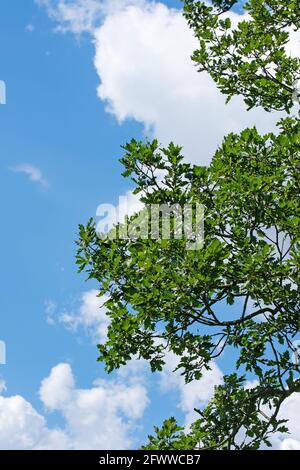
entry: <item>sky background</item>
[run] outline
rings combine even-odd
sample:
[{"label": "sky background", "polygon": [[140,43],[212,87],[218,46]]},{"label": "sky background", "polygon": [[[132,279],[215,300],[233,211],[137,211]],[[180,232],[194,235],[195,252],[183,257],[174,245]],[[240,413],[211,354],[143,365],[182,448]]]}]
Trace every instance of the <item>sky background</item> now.
[{"label": "sky background", "polygon": [[[122,168],[118,160],[123,155],[120,146],[132,138],[157,137],[163,145],[172,140],[183,146],[187,161],[207,165],[224,134],[255,124],[263,132],[274,128],[279,116],[259,110],[247,112],[240,98],[227,105],[208,76],[197,73],[189,58],[196,44],[180,13],[181,1],[170,0],[164,2],[96,0],[0,0],[0,79],[6,82],[8,102],[0,107],[1,158],[0,162],[1,252],[0,339],[6,342],[7,363],[0,366],[0,448],[24,449],[51,448],[135,448],[143,442],[155,424],[174,414],[181,422],[190,423],[194,406],[203,405],[213,393],[213,386],[222,382],[222,374],[230,359],[223,357],[200,382],[184,386],[181,377],[171,372],[176,362],[170,354],[164,373],[151,376],[145,363],[134,361],[119,372],[108,376],[97,361],[96,341],[105,336],[106,316],[96,297],[96,285],[77,274],[75,261],[77,226],[96,214],[97,206],[102,203],[118,204],[119,195],[130,194],[131,184],[121,176]],[[291,436],[275,440],[273,445],[283,448],[299,448],[300,428],[295,420]],[[300,411],[299,400],[294,399],[287,406],[291,419]],[[295,38],[290,51],[299,54],[299,40]],[[235,22],[239,20],[238,10],[230,15]],[[136,198],[131,197],[132,208],[136,207]]]}]

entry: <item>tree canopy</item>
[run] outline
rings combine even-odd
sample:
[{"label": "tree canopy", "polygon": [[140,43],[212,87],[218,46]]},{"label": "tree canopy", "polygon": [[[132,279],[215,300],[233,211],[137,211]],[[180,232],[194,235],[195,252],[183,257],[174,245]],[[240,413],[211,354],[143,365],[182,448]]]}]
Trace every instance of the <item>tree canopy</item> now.
[{"label": "tree canopy", "polygon": [[241,95],[248,107],[261,106],[266,110],[284,110],[289,113],[293,105],[293,84],[299,77],[300,59],[287,53],[286,47],[293,33],[300,29],[300,5],[298,0],[248,0],[244,6],[245,19],[233,25],[233,18],[227,14],[233,6],[239,2],[235,0],[214,0],[210,6],[202,1],[186,0],[184,9],[186,18],[195,35],[199,40],[199,47],[192,56],[193,61],[199,66],[199,70],[208,72],[216,83],[221,92],[227,95],[227,102],[235,95]]},{"label": "tree canopy", "polygon": [[[269,445],[272,432],[287,432],[285,420],[278,417],[281,405],[288,396],[300,390],[300,364],[295,358],[295,345],[300,329],[299,307],[300,255],[300,128],[298,116],[280,118],[278,131],[260,135],[255,128],[246,129],[239,134],[231,133],[224,138],[208,167],[186,164],[180,147],[172,143],[163,149],[157,141],[143,142],[131,141],[123,147],[124,177],[131,177],[146,209],[154,204],[178,205],[182,206],[200,204],[205,207],[205,234],[203,248],[196,250],[186,250],[187,237],[165,239],[100,237],[93,219],[80,228],[77,261],[80,271],[86,270],[89,278],[99,281],[99,295],[108,295],[106,306],[110,320],[107,343],[99,345],[99,360],[104,362],[109,372],[125,364],[134,357],[147,359],[153,372],[162,369],[166,352],[172,351],[179,359],[178,367],[187,382],[200,379],[204,369],[209,370],[212,362],[224,353],[233,354],[232,367],[224,377],[224,383],[216,388],[214,396],[205,408],[197,410],[199,417],[188,432],[179,426],[174,418],[167,419],[161,429],[157,428],[155,436],[149,436],[148,449],[192,449],[198,446],[208,449],[256,449],[263,445]],[[300,60],[289,56],[285,48],[292,30],[299,29],[299,1],[269,0],[249,0],[244,6],[248,15],[233,28],[228,13],[236,1],[214,0],[210,6],[203,2],[185,0],[184,13],[199,42],[199,48],[192,56],[202,71],[208,72],[228,99],[237,94],[243,97],[248,107],[261,106],[266,110],[284,110],[290,114],[294,109],[294,82],[300,75]],[[244,387],[248,374],[257,381],[253,388]]]}]

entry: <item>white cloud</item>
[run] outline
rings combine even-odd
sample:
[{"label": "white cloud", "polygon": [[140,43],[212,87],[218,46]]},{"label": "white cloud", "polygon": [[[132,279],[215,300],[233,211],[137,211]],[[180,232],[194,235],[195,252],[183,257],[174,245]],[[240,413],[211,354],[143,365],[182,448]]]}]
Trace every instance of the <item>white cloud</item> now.
[{"label": "white cloud", "polygon": [[223,374],[215,362],[210,363],[211,370],[204,370],[202,378],[200,380],[191,382],[186,384],[180,370],[173,372],[179,361],[179,357],[169,352],[166,356],[166,364],[163,370],[160,374],[160,387],[163,392],[168,392],[174,389],[179,395],[178,407],[185,413],[185,423],[188,427],[197,417],[197,415],[193,408],[201,408],[213,396],[215,387],[216,386],[221,384],[223,380]]},{"label": "white cloud", "polygon": [[[144,373],[144,364],[136,362],[132,370],[118,376],[116,380],[96,380],[91,388],[85,389],[77,388],[70,364],[59,364],[52,369],[48,377],[42,380],[39,395],[47,413],[55,411],[63,416],[63,426],[55,428],[50,428],[44,415],[40,413],[26,400],[22,396],[0,397],[0,449],[125,449],[134,446],[135,440],[133,436],[142,419],[149,400],[143,381]],[[222,382],[222,374],[216,365],[212,363],[212,370],[206,373],[200,381],[185,386],[179,374],[171,374],[176,364],[175,356],[170,354],[165,372],[161,376],[161,387],[166,392],[173,389],[179,391],[179,408],[186,413],[186,426],[197,416],[192,412],[192,408],[202,406],[213,395],[214,387]],[[300,450],[300,426],[298,419],[300,408],[300,394],[294,394],[284,402],[279,417],[288,418],[290,434],[272,437],[273,448]],[[132,371],[142,380],[128,381]]]},{"label": "white cloud", "polygon": [[51,300],[47,300],[45,303],[46,320],[49,325],[54,325],[55,323],[55,321],[54,314],[57,308],[57,304],[53,301]]},{"label": "white cloud", "polygon": [[124,195],[119,196],[119,202],[117,206],[113,206],[112,204],[102,204],[98,206],[96,212],[96,216],[101,218],[100,219],[97,224],[97,233],[105,233],[109,231],[115,224],[120,223],[124,223],[126,215],[131,216],[137,213],[143,209],[144,205],[140,200],[140,194],[135,194],[131,191],[129,191]]},{"label": "white cloud", "polygon": [[[178,406],[185,415],[185,424],[187,428],[198,416],[194,409],[203,407],[213,397],[215,386],[222,384],[223,380],[223,374],[217,364],[212,361],[210,371],[204,371],[202,378],[198,381],[194,381],[186,385],[179,371],[173,372],[178,363],[178,357],[171,353],[166,354],[166,364],[163,371],[159,374],[160,382],[160,387],[163,392],[167,393],[173,390],[179,393]],[[298,418],[300,414],[300,393],[295,393],[284,401],[279,413],[278,418],[288,420],[287,426],[289,430],[289,434],[283,434],[279,433],[271,438],[272,447],[275,449],[288,450],[300,450],[300,423]],[[249,389],[258,386],[257,380],[246,382],[245,388]],[[270,412],[266,407],[266,415]]]},{"label": "white cloud", "polygon": [[124,366],[117,370],[117,374],[120,379],[126,383],[136,383],[147,384],[149,377],[149,362],[144,359],[139,359],[136,357],[131,360]]},{"label": "white cloud", "polygon": [[45,378],[42,382],[40,390],[40,397],[42,401],[49,410],[53,410],[63,408],[64,404],[68,402],[70,398],[75,385],[75,383],[71,368],[69,364],[60,364],[53,368],[49,377]]},{"label": "white cloud", "polygon": [[[300,393],[294,393],[283,401],[277,417],[280,420],[288,420],[284,424],[288,429],[288,433],[277,433],[269,435],[269,440],[273,450],[300,450],[300,424],[298,419],[300,412]],[[253,388],[259,385],[259,383],[256,379],[252,381],[247,381],[245,387],[247,389]],[[271,410],[267,404],[263,406],[262,410],[266,417],[270,417],[272,413],[272,408]],[[240,441],[244,440],[245,436],[245,431],[243,428],[239,433]],[[261,448],[264,449],[269,449],[264,443]]]},{"label": "white cloud", "polygon": [[[169,8],[161,3],[130,0],[117,1],[77,0],[70,2],[62,0],[39,0],[39,4],[46,5],[48,13],[57,23],[60,30],[76,33],[87,31],[93,35],[95,47],[95,66],[101,82],[98,91],[99,98],[105,103],[107,111],[114,115],[119,122],[129,119],[133,119],[144,124],[145,132],[150,136],[155,135],[164,146],[171,140],[184,147],[184,151],[188,160],[199,163],[208,163],[217,147],[228,132],[240,132],[244,127],[256,125],[262,133],[274,129],[279,117],[279,113],[267,113],[259,108],[248,112],[241,98],[236,96],[229,105],[225,105],[225,97],[217,89],[214,83],[206,73],[198,74],[189,56],[197,46],[197,42],[179,10]],[[228,13],[235,25],[241,16],[234,13]],[[299,53],[299,43],[293,38],[292,50]]]},{"label": "white cloud", "polygon": [[6,383],[3,379],[0,379],[0,394],[6,391],[7,390]]},{"label": "white cloud", "polygon": [[58,23],[56,31],[65,32],[71,32],[77,35],[86,32],[93,33],[105,16],[121,9],[130,4],[144,4],[143,0],[70,0],[35,0],[38,5],[45,7],[50,18]]},{"label": "white cloud", "polygon": [[[204,405],[212,396],[214,392],[214,387],[222,382],[223,374],[215,362],[211,363],[211,370],[205,371],[201,380],[186,384],[179,371],[173,372],[179,361],[178,356],[171,352],[167,352],[165,357],[166,363],[162,371],[158,375],[158,379],[161,391],[166,393],[172,390],[179,395],[178,407],[186,414],[186,423],[190,424],[195,416],[194,408]],[[65,313],[60,316],[60,321],[64,323],[72,332],[77,332],[79,327],[83,327],[88,332],[95,342],[105,343],[107,336],[107,329],[109,325],[109,319],[106,315],[106,309],[102,305],[106,298],[97,296],[98,290],[91,290],[86,292],[82,295],[81,302],[78,312],[73,314]],[[149,367],[147,361],[134,358],[128,364],[117,371],[118,378],[126,383],[146,383]],[[59,390],[63,389],[67,390],[67,387],[55,386]],[[55,397],[51,391],[48,397]]]},{"label": "white cloud", "polygon": [[300,49],[300,32],[299,30],[295,31],[294,30],[293,28],[288,28],[287,31],[288,31],[290,36],[289,38],[289,42],[285,45],[286,52],[290,55],[294,57],[299,57]]},{"label": "white cloud", "polygon": [[30,23],[26,25],[25,30],[25,31],[30,33],[34,31],[34,29],[35,29],[33,24]]},{"label": "white cloud", "polygon": [[[101,83],[98,89],[99,98],[107,104],[107,110],[121,122],[127,119],[133,119],[144,124],[145,132],[155,136],[164,144],[173,141],[184,147],[184,152],[189,160],[200,163],[208,163],[218,145],[226,134],[232,131],[237,132],[248,126],[256,125],[261,131],[268,131],[273,128],[279,117],[276,113],[271,114],[259,109],[252,110],[248,112],[241,98],[234,98],[231,103],[225,106],[225,97],[217,89],[211,78],[205,73],[198,74],[189,56],[198,45],[180,11],[171,9],[159,3],[147,3],[143,7],[131,6],[111,15],[107,16],[102,26],[95,31],[95,45],[96,49],[95,64]],[[231,13],[231,17],[237,20],[238,15]]]},{"label": "white cloud", "polygon": [[[223,373],[215,362],[211,362],[211,370],[204,371],[202,379],[186,384],[179,370],[173,372],[178,363],[179,358],[169,351],[166,355],[166,363],[162,372],[158,374],[160,389],[163,393],[175,392],[178,396],[178,408],[185,414],[185,425],[188,426],[198,417],[193,408],[203,407],[213,395],[215,387],[223,382]],[[97,296],[98,290],[91,290],[83,294],[78,312],[74,314],[63,314],[60,318],[71,330],[76,331],[83,326],[96,342],[105,342],[109,320],[105,314],[106,309],[102,306],[104,299]],[[40,393],[41,399],[48,409],[55,410],[61,409],[65,414],[65,403],[70,402],[74,387],[74,380],[69,366],[65,365],[53,369],[51,376],[43,381]],[[274,448],[288,448],[297,445],[298,439],[300,444],[300,429],[295,418],[300,412],[300,400],[297,394],[285,402],[282,408],[282,416],[290,420],[289,427],[293,438],[280,435],[272,440]],[[142,388],[146,386],[149,379],[147,361],[134,359],[117,371],[117,376],[120,383],[135,385]],[[118,393],[112,381],[97,380],[94,384],[102,388],[111,387]],[[246,382],[247,389],[257,386],[257,380]],[[67,419],[71,420],[70,415]]]},{"label": "white cloud", "polygon": [[281,450],[300,450],[300,441],[298,441],[294,439],[290,438],[287,438],[283,440],[281,446]]},{"label": "white cloud", "polygon": [[[278,433],[270,437],[270,441],[273,449],[286,450],[300,450],[300,425],[299,421],[300,409],[300,392],[294,393],[285,400],[281,406],[277,419],[288,420],[285,424],[289,431],[288,433]],[[272,413],[266,405],[263,412],[268,416]]]},{"label": "white cloud", "polygon": [[30,403],[20,396],[16,396],[5,398],[0,396],[0,449],[125,449],[134,444],[133,433],[142,416],[149,401],[145,387],[138,383],[126,385],[120,380],[114,381],[100,380],[89,389],[79,389],[75,387],[75,382],[71,367],[67,364],[60,364],[53,368],[49,376],[43,380],[40,389],[40,398],[48,412],[55,411],[60,412],[64,419],[64,427],[55,429],[50,429],[44,416],[37,412]]},{"label": "white cloud", "polygon": [[259,384],[259,381],[256,379],[252,380],[247,380],[244,387],[247,391],[248,390],[256,388]]},{"label": "white cloud", "polygon": [[137,213],[143,209],[144,205],[140,200],[140,194],[133,194],[133,192],[131,191],[127,191],[125,195],[119,197],[119,203],[117,207],[118,219],[119,222],[122,223],[125,221],[125,216],[131,216]]},{"label": "white cloud", "polygon": [[[41,383],[40,398],[48,409],[60,411],[66,419],[66,426],[74,448],[126,448],[130,446],[131,441],[128,434],[130,430],[134,428],[134,421],[141,418],[148,403],[146,388],[139,384],[127,386],[120,382],[102,380],[97,382],[93,388],[86,390],[75,389],[72,371],[68,364],[61,364],[52,369],[50,376]],[[124,413],[126,419],[121,419]]]},{"label": "white cloud", "polygon": [[281,419],[288,419],[287,427],[288,427],[290,434],[284,436],[280,435],[277,442],[274,446],[283,450],[300,450],[300,424],[299,420],[300,412],[300,393],[294,393],[284,401],[279,413],[278,417]]},{"label": "white cloud", "polygon": [[[143,124],[148,137],[156,136],[162,144],[167,145],[171,141],[183,146],[187,160],[198,163],[207,164],[225,135],[231,132],[240,132],[243,128],[256,125],[259,131],[268,132],[275,129],[275,123],[280,119],[281,113],[268,113],[259,108],[247,111],[241,97],[236,97],[226,106],[225,97],[218,91],[214,83],[207,73],[198,73],[190,58],[193,51],[198,45],[180,10],[172,9],[161,3],[142,0],[36,0],[40,5],[45,6],[49,15],[57,24],[57,30],[79,34],[86,31],[92,35],[95,46],[95,66],[101,83],[98,89],[98,95],[105,104],[107,111],[114,115],[119,122],[129,119],[133,119]],[[292,32],[290,42],[286,49],[295,56],[299,56],[300,50],[299,33]],[[232,12],[228,13],[234,26],[240,19],[241,15]]]},{"label": "white cloud", "polygon": [[67,31],[71,31],[76,34],[79,34],[83,32],[91,32],[94,30],[95,26],[103,14],[103,2],[96,0],[78,0],[70,3],[64,0],[35,0],[39,5],[45,7],[50,18],[59,23],[57,30],[62,32]]},{"label": "white cloud", "polygon": [[36,183],[40,185],[46,189],[49,185],[47,181],[44,177],[40,169],[33,165],[29,164],[21,164],[11,168],[12,171],[23,174],[28,177],[31,182]]},{"label": "white cloud", "polygon": [[[214,392],[214,387],[222,382],[223,373],[215,363],[211,363],[211,370],[205,371],[200,381],[196,381],[186,384],[179,371],[173,372],[179,360],[178,356],[170,352],[166,352],[166,363],[162,371],[158,375],[158,380],[160,385],[160,389],[164,392],[175,391],[179,396],[178,406],[186,415],[186,423],[190,424],[195,416],[194,408],[204,405],[212,396]],[[73,314],[65,313],[60,316],[60,321],[64,323],[71,331],[77,332],[79,327],[83,327],[88,332],[95,342],[105,343],[107,336],[107,329],[109,325],[109,319],[106,315],[106,310],[103,306],[106,297],[97,297],[98,290],[91,290],[86,292],[82,295],[81,302],[78,312]],[[126,383],[146,383],[149,367],[147,361],[134,358],[128,364],[117,371],[118,378]],[[64,390],[68,391],[68,387],[54,385],[56,390]],[[55,394],[51,392],[47,395],[52,399],[56,401]],[[49,408],[52,404],[46,399],[42,398]],[[57,373],[56,378],[60,381],[60,377]],[[68,397],[63,397],[62,400],[66,401]],[[58,396],[61,397],[60,391]]]},{"label": "white cloud", "polygon": [[0,397],[0,449],[8,450],[15,449],[21,450],[38,448],[40,443],[52,442],[56,448],[61,448],[59,443],[66,439],[65,435],[61,431],[48,429],[46,423],[45,418],[38,413],[23,397],[18,395],[8,398]]},{"label": "white cloud", "polygon": [[65,312],[60,315],[59,320],[62,323],[68,328],[73,331],[77,331],[81,327],[98,342],[102,343],[106,341],[107,333],[107,329],[110,321],[106,314],[107,309],[103,305],[108,298],[107,296],[98,297],[98,291],[94,289],[84,292],[81,297],[79,309],[74,313]]}]

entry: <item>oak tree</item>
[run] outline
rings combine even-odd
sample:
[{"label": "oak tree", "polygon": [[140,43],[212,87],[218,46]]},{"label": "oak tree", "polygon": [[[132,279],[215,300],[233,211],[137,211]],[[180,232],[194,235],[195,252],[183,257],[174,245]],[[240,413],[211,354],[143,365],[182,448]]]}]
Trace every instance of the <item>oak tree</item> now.
[{"label": "oak tree", "polygon": [[[250,0],[243,6],[248,15],[236,25],[232,25],[230,11],[236,2],[232,0],[214,0],[210,6],[201,1],[185,0],[184,13],[200,44],[192,57],[202,71],[208,72],[228,99],[235,95],[241,95],[248,107],[261,106],[266,110],[284,110],[291,115],[280,118],[277,131],[260,135],[255,127],[226,136],[207,167],[185,163],[180,147],[172,143],[163,149],[156,140],[144,143],[133,140],[123,147],[124,176],[132,179],[146,211],[152,204],[180,206],[202,204],[205,208],[205,234],[202,249],[187,250],[187,235],[168,238],[99,237],[94,220],[80,226],[77,261],[80,271],[86,270],[89,278],[99,281],[99,295],[107,295],[106,307],[110,322],[107,342],[99,345],[99,360],[104,362],[108,372],[120,367],[135,357],[146,359],[154,372],[162,369],[166,352],[172,351],[178,358],[178,367],[187,382],[198,379],[222,353],[232,357],[231,366],[206,407],[197,410],[198,418],[187,432],[173,418],[167,419],[161,429],[157,428],[145,447],[149,449],[193,449],[199,446],[206,449],[257,449],[264,445],[270,446],[270,437],[276,432],[287,432],[288,423],[279,414],[282,404],[291,394],[300,392],[300,366],[295,345],[299,337],[300,225],[300,127],[294,83],[300,74],[300,61],[285,51],[292,30],[299,30],[299,0]],[[244,387],[248,377],[256,378],[253,388]]]}]

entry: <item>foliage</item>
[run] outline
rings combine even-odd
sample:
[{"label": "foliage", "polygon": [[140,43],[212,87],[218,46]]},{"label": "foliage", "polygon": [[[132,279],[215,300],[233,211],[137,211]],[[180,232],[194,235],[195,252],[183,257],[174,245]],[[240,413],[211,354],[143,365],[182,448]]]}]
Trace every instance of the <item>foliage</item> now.
[{"label": "foliage", "polygon": [[[201,449],[215,449],[224,450],[231,449],[238,450],[242,449],[257,450],[263,444],[270,448],[269,436],[275,432],[287,432],[284,420],[277,419],[277,415],[284,397],[282,392],[274,396],[273,390],[259,387],[251,390],[244,389],[244,378],[240,378],[235,374],[225,377],[224,385],[216,387],[215,395],[204,410],[196,410],[201,417],[193,423],[188,433],[182,432],[184,428],[180,428],[174,418],[165,421],[161,429],[155,428],[156,436],[149,436],[149,443],[145,448],[149,450],[158,449],[162,450],[169,449],[175,450],[194,449],[199,448],[199,443]],[[268,417],[267,413],[273,408],[272,415]]]},{"label": "foliage", "polygon": [[221,91],[228,96],[228,101],[236,94],[242,95],[248,107],[261,106],[268,111],[272,109],[290,111],[293,105],[293,84],[300,75],[300,59],[292,57],[287,53],[285,47],[293,31],[299,29],[300,21],[300,4],[298,0],[248,0],[244,6],[244,10],[250,16],[234,25],[228,12],[237,1],[233,0],[214,0],[211,6],[202,1],[185,0],[185,15],[190,26],[199,40],[199,47],[194,53],[192,58],[199,66],[199,71],[207,71],[211,76]]},{"label": "foliage", "polygon": [[[211,362],[224,353],[235,354],[236,360],[221,386],[216,387],[215,394],[187,433],[179,426],[174,418],[168,419],[154,437],[149,435],[148,449],[192,449],[198,446],[208,449],[256,449],[263,445],[270,445],[270,436],[275,432],[287,432],[284,422],[279,416],[280,406],[287,397],[300,390],[300,366],[294,358],[295,349],[293,342],[299,333],[300,229],[300,125],[297,117],[287,117],[278,122],[278,132],[261,136],[255,128],[246,129],[239,134],[230,134],[224,138],[209,167],[185,164],[180,148],[172,143],[166,148],[161,148],[156,140],[144,143],[133,140],[124,147],[124,176],[132,178],[135,188],[146,208],[154,204],[202,204],[205,208],[205,242],[202,250],[186,250],[187,237],[166,239],[100,238],[93,220],[80,228],[77,261],[80,271],[86,270],[89,278],[99,281],[99,295],[108,294],[106,305],[110,319],[107,343],[99,345],[99,360],[104,362],[108,372],[125,364],[134,357],[147,359],[153,372],[162,369],[166,352],[172,352],[178,356],[178,367],[187,382],[200,379],[204,369],[210,370]],[[299,71],[299,60],[289,58],[283,50],[288,37],[283,27],[299,27],[299,4],[295,1],[284,2],[277,0],[250,0],[245,7],[251,17],[232,30],[230,23],[221,15],[236,2],[225,0],[213,1],[213,8],[201,2],[186,0],[185,15],[200,41],[200,49],[194,53],[193,59],[209,72],[219,87],[229,97],[240,93],[249,107],[261,105],[265,108],[290,111],[292,106],[292,83]],[[249,389],[244,384],[249,374],[256,379],[257,385]]]}]

